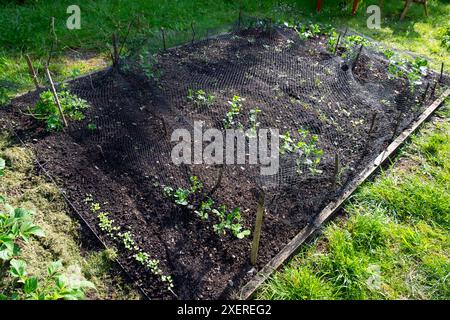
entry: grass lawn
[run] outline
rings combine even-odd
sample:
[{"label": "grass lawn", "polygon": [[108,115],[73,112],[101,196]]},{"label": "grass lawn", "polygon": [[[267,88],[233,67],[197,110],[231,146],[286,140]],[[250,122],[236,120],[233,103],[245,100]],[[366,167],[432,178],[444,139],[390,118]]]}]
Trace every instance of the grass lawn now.
[{"label": "grass lawn", "polygon": [[[443,118],[428,126],[404,148],[396,163],[373,182],[365,183],[345,206],[346,216],[328,225],[321,236],[307,246],[280,272],[276,273],[258,294],[258,298],[279,299],[393,299],[397,298],[450,299],[450,169],[450,113],[448,107],[440,113]],[[421,6],[414,5],[403,22],[398,21],[404,1],[386,1],[381,30],[369,30],[366,25],[367,15],[364,11],[369,4],[379,4],[378,0],[362,1],[357,16],[350,16],[349,9],[342,11],[337,7],[341,0],[325,1],[321,14],[315,13],[315,2],[307,0],[264,1],[206,0],[149,1],[145,0],[112,0],[84,1],[81,5],[81,30],[68,30],[65,25],[68,15],[65,10],[74,1],[26,1],[26,5],[15,5],[14,1],[0,0],[0,105],[11,97],[34,87],[23,55],[31,54],[41,83],[45,84],[43,69],[53,37],[50,31],[51,17],[55,17],[56,46],[50,69],[57,81],[102,68],[109,64],[109,45],[112,33],[117,31],[123,38],[130,20],[137,21],[138,28],[131,28],[129,39],[153,34],[163,27],[169,30],[188,31],[193,21],[198,32],[235,22],[241,4],[246,14],[270,18],[281,21],[292,19],[332,24],[336,26],[348,26],[388,46],[426,56],[431,62],[431,66],[437,70],[444,61],[448,74],[450,63],[450,40],[444,45],[445,34],[450,35],[450,2],[445,0],[430,0],[429,17],[425,17]],[[64,212],[61,199],[55,202],[58,192],[32,173],[32,162],[25,150],[12,146],[3,135],[0,139],[0,154],[8,160],[8,169],[0,187],[0,191],[15,205],[24,205],[36,210],[38,222],[43,225],[50,237],[42,243],[36,241],[23,253],[31,263],[32,268],[40,266],[42,260],[32,258],[34,252],[42,252],[45,262],[56,257],[80,264],[88,271],[90,265],[101,265],[99,256],[82,257],[76,241],[77,228]],[[90,278],[101,287],[95,277],[108,277],[101,270]],[[60,241],[68,234],[76,235],[62,246]],[[55,223],[50,223],[44,212],[54,218]],[[112,296],[100,290],[99,297]]]}]

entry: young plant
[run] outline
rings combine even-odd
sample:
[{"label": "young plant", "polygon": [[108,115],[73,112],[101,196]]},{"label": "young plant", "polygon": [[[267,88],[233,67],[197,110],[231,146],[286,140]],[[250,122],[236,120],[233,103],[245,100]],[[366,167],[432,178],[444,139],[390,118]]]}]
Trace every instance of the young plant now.
[{"label": "young plant", "polygon": [[322,34],[321,30],[320,25],[316,24],[310,24],[309,26],[304,24],[297,25],[299,26],[294,27],[294,29],[301,40],[306,40],[310,38],[316,37]]},{"label": "young plant", "polygon": [[304,129],[299,129],[298,132],[302,140],[299,140],[296,145],[295,150],[301,154],[296,160],[297,170],[299,174],[303,173],[302,170],[302,165],[306,165],[311,173],[314,175],[323,173],[318,168],[319,163],[320,165],[322,154],[323,156],[323,150],[317,147],[318,139],[318,135],[310,135],[309,131]]},{"label": "young plant", "polygon": [[234,95],[231,101],[228,101],[230,108],[225,117],[223,120],[224,126],[227,130],[228,129],[232,128],[235,124],[239,128],[240,128],[244,127],[239,122],[235,123],[235,118],[239,115],[242,108],[242,103],[244,99],[236,95]]},{"label": "young plant", "polygon": [[336,53],[336,49],[337,41],[339,37],[339,36],[336,31],[333,30],[330,34],[327,43],[327,47],[328,51],[332,53]]},{"label": "young plant", "polygon": [[107,233],[110,237],[115,238],[118,231],[120,231],[120,227],[118,226],[114,226],[114,220],[110,219],[109,217],[109,213],[107,212],[102,212],[97,215],[99,222],[99,227],[103,232]]},{"label": "young plant", "polygon": [[20,208],[14,208],[6,204],[2,206],[6,209],[4,210],[0,210],[0,261],[7,261],[18,254],[20,252],[20,248],[17,242],[21,240],[28,242],[31,236],[43,237],[44,233],[43,230],[32,222],[32,214],[30,211]]},{"label": "young plant", "polygon": [[214,201],[210,198],[207,198],[207,200],[202,201],[198,210],[193,211],[203,220],[208,220],[209,216],[209,214],[212,210],[212,206],[214,205]]},{"label": "young plant", "polygon": [[318,139],[318,135],[311,135],[308,130],[302,129],[298,129],[298,133],[301,139],[295,141],[291,136],[289,130],[280,136],[281,140],[280,154],[290,153],[299,155],[296,160],[297,173],[302,175],[302,167],[306,166],[313,175],[322,173],[322,171],[318,169],[323,154],[323,150],[322,150],[317,147]]},{"label": "young plant", "polygon": [[194,92],[191,88],[188,91],[188,97],[187,95],[188,100],[192,101],[196,106],[201,107],[208,107],[212,106],[215,100],[215,96],[208,94],[203,90],[198,90]]},{"label": "young plant", "polygon": [[122,243],[127,250],[132,251],[139,251],[139,247],[136,244],[131,233],[131,232],[128,231],[123,233],[122,232],[118,232],[117,234],[120,239],[121,239]]},{"label": "young plant", "polygon": [[261,109],[260,109],[256,107],[255,109],[251,109],[249,114],[250,130],[250,136],[256,136],[258,127],[260,126],[260,124],[257,120],[258,114],[261,113]]},{"label": "young plant", "polygon": [[[63,123],[60,116],[59,110],[54,100],[53,93],[49,90],[41,92],[39,100],[31,111],[31,116],[41,121],[45,122],[47,131],[56,131],[63,128]],[[63,113],[71,119],[75,121],[82,121],[85,117],[84,112],[89,106],[86,101],[70,93],[65,85],[62,85],[58,95]]]},{"label": "young plant", "polygon": [[[132,253],[135,260],[142,265],[150,270],[151,273],[159,277],[162,282],[166,284],[168,290],[172,292],[173,285],[172,276],[164,275],[162,270],[158,267],[159,261],[155,259],[150,259],[149,255],[141,249],[134,239],[133,235],[130,231],[120,232],[121,228],[118,226],[114,225],[114,220],[108,218],[109,213],[105,212],[101,212],[97,216],[99,220],[99,228],[114,240],[119,240],[126,250]],[[94,203],[92,195],[87,195],[85,202],[88,203]],[[98,212],[91,206],[91,210],[93,213]],[[174,191],[167,189],[166,191],[170,193]]]},{"label": "young plant", "polygon": [[251,234],[249,230],[242,230],[240,208],[236,208],[230,212],[227,212],[227,209],[224,204],[217,209],[213,209],[212,212],[215,213],[219,220],[219,223],[213,225],[213,230],[219,235],[226,235],[226,230],[230,230],[235,237],[241,239]]},{"label": "young plant", "polygon": [[97,126],[95,123],[90,123],[87,125],[87,129],[90,131],[94,131],[97,130],[98,127]]},{"label": "young plant", "polygon": [[64,274],[61,261],[57,261],[50,264],[47,269],[47,273],[43,279],[39,279],[35,276],[29,276],[27,272],[27,265],[25,261],[13,259],[10,263],[9,273],[14,281],[10,296],[4,295],[0,295],[0,299],[43,300],[81,300],[85,299],[85,293],[89,290],[95,290],[94,284],[84,279],[79,269],[70,275]]}]

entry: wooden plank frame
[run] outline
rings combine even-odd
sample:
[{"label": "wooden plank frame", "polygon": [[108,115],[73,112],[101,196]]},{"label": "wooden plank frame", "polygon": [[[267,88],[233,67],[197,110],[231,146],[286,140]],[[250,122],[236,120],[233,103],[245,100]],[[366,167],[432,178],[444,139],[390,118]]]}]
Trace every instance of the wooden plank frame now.
[{"label": "wooden plank frame", "polygon": [[313,222],[310,223],[305,227],[272,259],[246,284],[239,290],[237,298],[243,300],[247,300],[251,298],[259,287],[262,285],[271,274],[282,266],[286,260],[290,258],[309,237],[318,231],[323,224],[338,211],[346,200],[355,192],[357,188],[373,174],[384,163],[395,154],[398,149],[409,137],[413,133],[431,116],[450,94],[450,87],[422,113],[416,121],[415,121],[407,128],[383,151],[374,160],[369,163],[363,171],[359,173],[353,181],[349,185],[338,199],[329,203],[318,215]]}]

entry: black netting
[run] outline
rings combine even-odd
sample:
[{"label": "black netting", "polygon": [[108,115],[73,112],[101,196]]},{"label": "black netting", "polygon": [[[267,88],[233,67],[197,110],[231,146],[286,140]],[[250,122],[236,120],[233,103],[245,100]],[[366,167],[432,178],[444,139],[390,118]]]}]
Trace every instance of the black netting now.
[{"label": "black netting", "polygon": [[[228,102],[236,95],[244,99],[241,112],[236,119],[247,128],[251,109],[260,108],[257,118],[261,128],[277,128],[282,133],[289,131],[294,139],[302,139],[296,131],[301,128],[318,136],[318,146],[324,153],[314,176],[305,164],[296,165],[297,155],[281,155],[279,172],[272,176],[261,176],[258,165],[238,164],[225,166],[221,187],[214,195],[214,200],[230,207],[243,207],[243,223],[248,229],[253,226],[257,198],[254,190],[264,187],[268,195],[266,203],[267,212],[259,264],[266,262],[328,203],[339,195],[348,183],[430,104],[448,82],[448,76],[437,86],[438,74],[430,72],[412,89],[406,77],[391,77],[388,72],[389,62],[378,45],[353,45],[343,40],[337,54],[330,53],[327,47],[327,37],[322,35],[303,41],[293,29],[274,25],[270,22],[245,17],[231,25],[203,32],[189,30],[182,32],[154,30],[154,37],[136,38],[127,46],[126,58],[121,61],[120,70],[110,69],[70,82],[70,91],[90,103],[86,120],[73,123],[63,136],[51,136],[38,131],[31,134],[23,128],[16,127],[20,134],[28,135],[29,140],[42,139],[44,144],[37,143],[36,151],[61,179],[61,184],[74,196],[91,191],[108,198],[108,193],[120,191],[116,196],[122,200],[110,208],[116,220],[127,220],[128,227],[139,236],[139,242],[162,261],[163,268],[175,276],[175,289],[181,298],[228,297],[240,282],[249,277],[247,246],[234,242],[227,244],[214,239],[212,231],[204,231],[205,224],[181,215],[162,195],[162,186],[187,187],[190,176],[197,175],[209,190],[214,186],[221,169],[214,165],[178,165],[172,164],[170,135],[176,129],[186,129],[192,133],[194,121],[204,121],[204,129],[213,128],[224,130],[224,118],[229,108]],[[190,91],[202,90],[215,98],[211,105],[199,107],[187,97]],[[72,165],[73,169],[61,169],[62,163],[55,164],[56,154],[81,159]],[[13,101],[12,105],[23,109],[33,104],[38,97],[35,93]],[[141,279],[141,283],[150,295],[155,293],[154,284]],[[218,277],[223,280],[216,291],[210,288],[210,280]],[[69,147],[58,147],[61,137],[74,144]],[[227,261],[208,260],[212,251]],[[87,128],[87,123],[95,123],[99,129],[94,131]],[[181,43],[188,43],[162,52],[163,47],[172,47]],[[178,219],[184,227],[173,226]],[[195,250],[183,245],[196,245]],[[95,225],[95,217],[89,217],[90,221]],[[339,164],[337,180],[336,160]],[[198,260],[199,265],[188,264]]]}]

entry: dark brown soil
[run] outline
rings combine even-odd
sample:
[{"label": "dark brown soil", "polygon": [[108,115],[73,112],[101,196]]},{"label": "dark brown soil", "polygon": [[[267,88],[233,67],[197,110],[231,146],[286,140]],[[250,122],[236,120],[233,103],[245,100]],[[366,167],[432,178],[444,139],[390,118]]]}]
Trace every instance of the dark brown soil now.
[{"label": "dark brown soil", "polygon": [[[162,186],[187,186],[190,175],[197,175],[210,190],[219,172],[216,167],[200,165],[176,167],[170,160],[170,134],[174,128],[191,127],[193,120],[205,120],[205,126],[222,127],[222,120],[228,108],[228,102],[235,94],[245,98],[241,121],[246,123],[249,110],[258,106],[262,111],[258,120],[263,128],[279,128],[282,132],[303,127],[319,135],[319,145],[324,151],[320,176],[297,175],[286,161],[276,179],[280,184],[269,189],[266,202],[267,210],[263,229],[257,269],[262,267],[326,205],[340,194],[344,187],[392,138],[393,134],[408,125],[420,111],[421,107],[416,107],[421,88],[413,95],[403,81],[388,81],[385,61],[365,52],[352,72],[349,62],[326,52],[325,38],[319,38],[301,42],[292,31],[279,29],[269,35],[256,30],[240,36],[227,36],[168,51],[158,57],[158,69],[163,73],[157,80],[146,80],[143,76],[107,70],[71,83],[70,90],[91,104],[85,121],[71,124],[65,132],[47,133],[41,124],[20,112],[35,103],[39,94],[34,92],[14,100],[10,106],[0,111],[2,124],[11,123],[18,134],[29,144],[45,167],[56,179],[73,204],[107,244],[119,247],[120,261],[151,298],[163,299],[174,298],[157,279],[136,264],[131,255],[99,230],[97,219],[83,199],[90,193],[124,230],[131,230],[140,246],[154,258],[158,258],[164,272],[173,276],[177,297],[181,299],[206,299],[229,298],[255,273],[249,262],[250,238],[240,240],[227,236],[221,239],[214,233],[211,222],[202,221],[190,210],[179,208],[163,196]],[[241,206],[243,225],[252,230],[256,211],[256,191],[259,181],[257,168],[246,165],[227,166],[221,186],[214,195],[215,202],[232,208]],[[214,105],[205,109],[196,107],[186,99],[188,89],[201,89],[215,96]],[[335,154],[339,154],[343,174],[339,186],[332,188]],[[370,137],[368,133],[373,113],[377,119]],[[87,123],[95,123],[99,130],[86,130]]]}]

